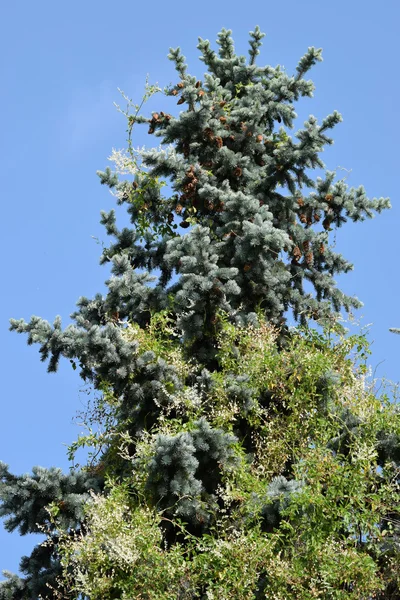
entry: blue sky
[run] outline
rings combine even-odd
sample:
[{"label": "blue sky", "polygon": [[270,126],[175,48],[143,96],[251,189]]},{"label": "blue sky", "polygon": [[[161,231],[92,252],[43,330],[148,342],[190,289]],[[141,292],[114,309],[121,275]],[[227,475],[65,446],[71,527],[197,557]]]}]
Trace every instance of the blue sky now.
[{"label": "blue sky", "polygon": [[[92,237],[107,240],[99,223],[99,210],[113,208],[113,198],[100,184],[95,171],[105,167],[112,148],[125,147],[125,121],[112,104],[120,101],[118,86],[134,99],[140,100],[147,72],[151,82],[165,85],[177,79],[166,56],[170,46],[181,46],[190,66],[189,71],[201,77],[204,71],[196,50],[197,36],[214,40],[221,27],[232,28],[237,50],[247,54],[248,33],[257,23],[267,34],[258,63],[281,64],[291,73],[309,45],[323,48],[324,61],[309,73],[316,85],[315,97],[300,105],[298,127],[310,113],[321,119],[337,108],[345,120],[334,131],[335,144],[323,157],[329,169],[341,168],[352,186],[365,185],[368,195],[390,197],[393,209],[364,224],[346,226],[337,232],[337,249],[355,264],[354,272],[340,279],[342,290],[358,296],[366,305],[356,314],[370,329],[373,354],[370,362],[377,376],[399,381],[400,338],[388,332],[389,327],[400,326],[398,261],[399,249],[400,200],[398,196],[399,154],[399,127],[398,26],[400,10],[399,2],[291,0],[281,3],[266,0],[228,3],[205,0],[194,5],[184,1],[139,3],[122,0],[114,4],[100,0],[59,2],[22,0],[3,4],[1,13],[0,60],[2,91],[0,96],[2,191],[1,195],[3,280],[0,308],[1,363],[2,381],[0,456],[16,473],[27,472],[34,465],[68,467],[64,448],[81,431],[72,418],[86,400],[80,380],[66,361],[56,375],[48,375],[35,347],[27,347],[23,337],[8,332],[8,319],[39,315],[51,320],[59,313],[66,324],[79,296],[101,292],[108,272],[97,264],[101,248]],[[20,555],[28,552],[34,541],[0,531],[0,568],[17,571]],[[134,145],[150,144],[153,139],[139,130]],[[150,108],[164,109],[158,96]]]}]

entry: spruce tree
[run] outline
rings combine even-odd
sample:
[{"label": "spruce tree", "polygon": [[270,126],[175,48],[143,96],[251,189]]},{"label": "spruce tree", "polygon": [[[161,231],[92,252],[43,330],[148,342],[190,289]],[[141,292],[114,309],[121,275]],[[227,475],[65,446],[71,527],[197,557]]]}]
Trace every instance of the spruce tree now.
[{"label": "spruce tree", "polygon": [[[21,562],[24,578],[12,576],[0,586],[0,599],[75,598],[78,592],[96,598],[127,598],[133,589],[144,598],[212,598],[211,564],[202,564],[192,540],[198,540],[206,561],[206,546],[218,528],[261,531],[256,543],[265,544],[276,532],[305,515],[307,477],[315,468],[308,446],[345,471],[362,445],[372,444],[375,453],[369,461],[384,473],[361,489],[376,485],[382,510],[360,520],[360,554],[347,556],[360,569],[342,587],[332,598],[360,597],[363,578],[375,593],[371,564],[396,551],[397,533],[390,528],[386,550],[374,540],[368,555],[365,536],[372,541],[373,520],[388,515],[389,475],[397,481],[399,432],[397,413],[387,406],[379,422],[376,410],[364,415],[359,405],[348,406],[337,399],[358,385],[361,371],[354,374],[345,355],[352,345],[342,340],[336,347],[312,332],[312,322],[334,323],[339,311],[360,307],[360,301],[339,291],[333,276],[350,270],[352,265],[331,247],[330,233],[349,221],[361,221],[390,206],[389,199],[368,199],[363,187],[351,188],[325,167],[320,156],[325,146],[333,143],[329,132],[342,118],[336,110],[319,124],[312,115],[293,136],[296,100],[313,95],[314,85],[304,77],[321,58],[321,50],[310,47],[291,76],[279,67],[260,67],[255,63],[263,36],[258,27],[250,34],[249,57],[236,55],[230,31],[223,29],[218,36],[218,53],[201,37],[198,46],[207,71],[202,79],[189,75],[180,48],[169,50],[180,80],[162,92],[185,110],[176,115],[161,111],[146,116],[130,102],[126,113],[129,139],[127,152],[112,155],[117,168],[98,173],[101,181],[127,209],[132,227],[118,228],[114,209],[100,217],[112,242],[104,250],[100,261],[112,268],[105,295],[79,299],[72,323],[63,330],[59,316],[52,324],[39,317],[11,321],[11,329],[28,335],[28,344],[37,343],[51,373],[63,356],[99,394],[96,417],[110,428],[97,442],[101,450],[94,464],[65,476],[58,470],[35,469],[32,476],[15,477],[2,465],[0,495],[7,528],[26,532],[45,531],[49,540]],[[104,552],[114,552],[111,532],[104,538],[107,523],[112,523],[117,513],[131,535],[142,527],[180,572],[180,548],[189,547],[194,565],[208,573],[209,581],[182,576],[167,590],[146,597],[144,568],[130,566],[143,589],[118,579],[124,568],[115,571],[117,583],[89,590],[75,582],[73,543],[94,540],[99,514],[105,523],[99,543]],[[272,585],[268,569],[255,567],[254,586],[231,598],[267,597]],[[157,149],[134,150],[134,128],[142,124],[162,143]],[[340,516],[342,527],[329,548],[341,537],[354,539],[353,525]],[[293,585],[283,597],[312,597]],[[290,312],[302,327],[302,334],[287,327]],[[103,572],[89,552],[87,571]],[[159,553],[154,558],[154,582],[163,567]],[[147,520],[147,509],[160,517],[155,527]],[[276,368],[276,382],[263,375]],[[261,458],[270,451],[268,470]],[[130,530],[127,505],[136,528]],[[243,493],[227,493],[233,484]],[[157,90],[148,86],[146,98]],[[313,169],[325,174],[313,178]],[[104,572],[115,567],[111,559]]]}]

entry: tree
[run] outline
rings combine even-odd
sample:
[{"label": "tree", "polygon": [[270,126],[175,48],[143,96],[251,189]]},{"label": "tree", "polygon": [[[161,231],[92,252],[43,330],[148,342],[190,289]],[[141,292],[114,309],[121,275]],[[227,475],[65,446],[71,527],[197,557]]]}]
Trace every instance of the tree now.
[{"label": "tree", "polygon": [[[43,526],[49,538],[45,557],[40,546],[23,563],[26,579],[11,576],[0,588],[0,598],[75,598],[79,593],[94,598],[263,598],[362,598],[384,589],[398,595],[396,576],[397,530],[395,526],[400,432],[397,408],[378,399],[363,385],[363,367],[347,358],[354,344],[362,358],[363,338],[332,337],[338,312],[361,306],[357,298],[348,297],[336,287],[333,277],[353,266],[329,246],[329,233],[349,220],[360,221],[390,206],[388,199],[368,199],[363,188],[350,189],[330,171],[312,180],[312,170],[325,168],[319,155],[332,141],[327,132],[342,120],[336,110],[320,124],[311,116],[293,138],[294,104],[301,96],[312,96],[314,85],[303,77],[321,57],[321,51],[310,47],[291,78],[282,68],[258,67],[255,62],[263,35],[257,27],[250,35],[249,59],[235,54],[230,30],[220,31],[218,54],[201,38],[198,47],[208,71],[203,81],[189,75],[180,48],[169,51],[180,81],[162,92],[187,108],[177,116],[162,111],[142,116],[142,105],[127,104],[128,151],[111,156],[117,167],[98,174],[128,211],[133,228],[118,229],[115,212],[102,213],[102,222],[113,241],[103,252],[101,263],[112,265],[107,294],[79,300],[73,324],[63,330],[58,317],[52,325],[39,317],[11,321],[11,329],[28,334],[28,344],[39,343],[42,361],[49,360],[48,371],[55,371],[62,355],[98,393],[97,401],[86,416],[88,425],[98,424],[101,430],[77,441],[70,449],[71,455],[84,443],[95,447],[93,458],[86,467],[65,477],[58,471],[35,470],[33,476],[15,477],[3,466],[0,494],[10,530],[19,525],[22,534]],[[145,124],[163,142],[159,149],[135,151],[132,140],[135,125]],[[332,338],[312,332],[311,320],[325,324]],[[286,321],[290,310],[302,328],[290,331]],[[161,89],[147,86],[144,100]],[[335,562],[338,551],[344,556],[339,570]]]}]

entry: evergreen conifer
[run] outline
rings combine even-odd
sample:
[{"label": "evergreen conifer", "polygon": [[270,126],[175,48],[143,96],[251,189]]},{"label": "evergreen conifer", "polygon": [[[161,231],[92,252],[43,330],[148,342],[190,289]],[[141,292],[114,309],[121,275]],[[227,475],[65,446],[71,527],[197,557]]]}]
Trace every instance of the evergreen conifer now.
[{"label": "evergreen conifer", "polygon": [[[319,124],[312,115],[292,137],[296,100],[313,95],[313,84],[304,77],[321,58],[320,49],[309,48],[291,77],[280,67],[258,67],[256,61],[263,35],[257,26],[250,34],[249,57],[236,55],[229,29],[218,34],[218,53],[200,38],[198,48],[207,71],[202,80],[188,74],[185,59],[179,48],[169,50],[180,81],[162,91],[185,110],[176,115],[160,111],[144,117],[139,106],[129,105],[127,112],[129,143],[127,154],[114,153],[115,171],[99,172],[100,180],[127,209],[133,227],[118,228],[115,211],[102,212],[102,223],[112,240],[100,259],[112,268],[105,295],[79,299],[72,324],[63,329],[59,317],[52,324],[39,317],[11,321],[11,329],[28,335],[28,344],[37,343],[51,373],[64,356],[99,395],[93,419],[109,425],[105,433],[89,440],[100,448],[96,462],[64,476],[58,469],[34,469],[33,474],[16,477],[1,465],[0,510],[10,531],[46,533],[47,542],[21,561],[22,579],[12,574],[0,586],[0,599],[111,598],[365,598],[383,592],[385,598],[399,598],[395,560],[398,556],[397,497],[400,427],[396,408],[376,400],[363,385],[363,369],[347,358],[352,346],[362,347],[363,341],[339,337],[335,343],[312,331],[311,321],[334,325],[338,312],[360,307],[359,299],[345,295],[336,285],[333,276],[350,270],[353,266],[330,245],[330,232],[348,221],[361,221],[390,206],[388,199],[368,199],[363,187],[352,189],[326,169],[319,154],[332,142],[328,132],[342,120],[336,110]],[[162,143],[156,150],[134,150],[132,140],[135,126],[142,124]],[[290,310],[303,329],[289,330],[286,320]],[[340,551],[344,562],[334,577],[332,565]],[[78,440],[71,453],[88,440]],[[148,86],[145,98],[157,90]],[[325,174],[312,178],[315,168]],[[321,568],[311,562],[321,558]]]}]

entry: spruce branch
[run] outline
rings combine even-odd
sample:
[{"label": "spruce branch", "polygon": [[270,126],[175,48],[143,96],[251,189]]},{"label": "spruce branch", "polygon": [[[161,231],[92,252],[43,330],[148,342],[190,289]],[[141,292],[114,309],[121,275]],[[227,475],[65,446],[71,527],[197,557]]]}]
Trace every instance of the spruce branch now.
[{"label": "spruce branch", "polygon": [[251,38],[249,43],[250,45],[249,55],[250,59],[249,64],[251,65],[255,64],[256,58],[260,53],[259,49],[262,44],[262,40],[266,34],[261,32],[259,26],[256,26],[254,30],[249,32],[250,38]]}]

